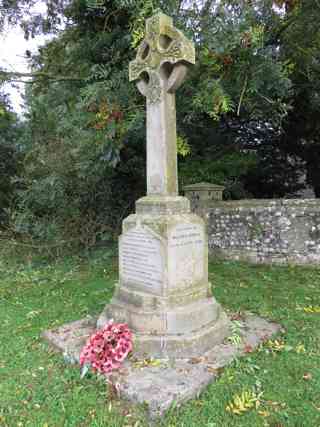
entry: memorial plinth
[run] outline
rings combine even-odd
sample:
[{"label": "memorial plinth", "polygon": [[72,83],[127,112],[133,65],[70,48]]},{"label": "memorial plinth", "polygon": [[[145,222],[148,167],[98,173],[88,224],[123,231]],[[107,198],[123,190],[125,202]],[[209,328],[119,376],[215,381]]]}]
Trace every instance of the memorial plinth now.
[{"label": "memorial plinth", "polygon": [[[201,355],[223,340],[227,334],[229,322],[221,307],[212,296],[208,279],[208,253],[205,227],[201,218],[189,212],[189,200],[181,198],[181,213],[172,199],[173,213],[156,213],[159,201],[155,201],[155,206],[150,202],[143,207],[143,212],[128,217],[123,224],[123,232],[119,240],[119,285],[111,302],[105,309],[98,321],[98,327],[102,327],[111,318],[128,324],[135,336],[135,355],[161,358],[183,358]],[[162,211],[167,210],[162,205]]]}]

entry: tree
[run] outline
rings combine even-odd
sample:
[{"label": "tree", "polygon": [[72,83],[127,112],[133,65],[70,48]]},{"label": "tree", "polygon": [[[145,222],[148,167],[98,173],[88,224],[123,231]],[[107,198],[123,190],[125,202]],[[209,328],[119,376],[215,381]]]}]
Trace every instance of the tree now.
[{"label": "tree", "polygon": [[320,124],[319,120],[320,108],[320,33],[318,23],[320,16],[320,6],[318,2],[303,0],[294,2],[286,17],[287,26],[280,36],[280,40],[282,49],[281,53],[290,70],[290,77],[293,84],[293,88],[290,102],[292,107],[284,123],[281,143],[286,151],[291,155],[297,155],[306,163],[307,177],[308,182],[313,188],[317,197],[320,197]]},{"label": "tree", "polygon": [[[253,134],[244,131],[249,123],[270,123],[270,128],[264,128],[265,137],[278,135],[290,107],[291,87],[291,67],[286,57],[280,55],[278,33],[286,23],[286,18],[274,10],[274,2],[261,0],[237,2],[229,0],[195,2],[191,8],[189,1],[133,0],[62,0],[58,2],[47,1],[48,11],[47,16],[33,17],[22,22],[27,36],[41,32],[52,31],[57,35],[30,59],[31,68],[27,97],[28,110],[26,128],[22,142],[25,157],[24,166],[24,190],[20,192],[15,225],[19,231],[45,240],[60,237],[64,240],[79,237],[84,244],[92,244],[109,230],[117,234],[123,217],[132,211],[134,202],[145,190],[145,123],[145,110],[144,101],[127,77],[128,62],[135,57],[135,48],[143,38],[145,20],[159,7],[175,18],[175,24],[194,40],[197,48],[197,63],[191,72],[189,80],[178,93],[178,127],[180,154],[190,154],[187,162],[181,159],[182,184],[192,182],[201,176],[227,184],[230,197],[242,197],[248,195],[246,176],[259,163],[259,156],[253,151],[247,152]],[[16,1],[9,15],[19,20],[24,2]],[[7,80],[23,79],[24,75],[3,69],[1,77]],[[64,30],[59,30],[60,22],[64,22]],[[247,137],[239,140],[239,131]],[[267,175],[274,171],[264,168]]]},{"label": "tree", "polygon": [[[18,232],[46,240],[59,238],[66,239],[76,238],[86,245],[94,244],[97,236],[114,234],[118,232],[122,217],[132,210],[133,198],[137,198],[144,188],[143,169],[143,105],[134,88],[128,83],[127,72],[123,68],[123,61],[128,61],[127,52],[130,48],[130,38],[121,37],[128,24],[127,10],[121,7],[118,14],[108,20],[108,31],[102,31],[107,19],[94,9],[88,9],[84,1],[66,3],[65,13],[71,23],[60,35],[41,49],[38,56],[32,58],[32,69],[33,79],[29,87],[27,96],[28,112],[27,116],[28,130],[25,134],[23,144],[26,159],[24,173],[25,190],[20,192],[19,209],[15,224]],[[127,141],[131,136],[136,142],[127,147]],[[132,186],[127,185],[131,178]]]},{"label": "tree", "polygon": [[16,143],[21,131],[17,116],[11,111],[8,96],[0,92],[0,178],[0,228],[4,227],[7,223],[9,218],[9,211],[15,196],[15,192],[18,182],[17,178],[19,171],[19,153]]}]

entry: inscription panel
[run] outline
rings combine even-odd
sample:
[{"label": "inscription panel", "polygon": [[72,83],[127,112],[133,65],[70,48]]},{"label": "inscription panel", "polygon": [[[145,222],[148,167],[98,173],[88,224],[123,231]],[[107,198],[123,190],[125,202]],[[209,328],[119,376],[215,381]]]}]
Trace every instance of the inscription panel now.
[{"label": "inscription panel", "polygon": [[120,242],[119,247],[120,251],[119,255],[120,261],[120,273],[122,281],[128,284],[136,285],[139,287],[148,288],[149,291],[154,291],[158,293],[162,287],[164,274],[162,246],[161,241],[147,230],[141,227],[136,227],[120,237]]},{"label": "inscription panel", "polygon": [[180,224],[171,229],[169,234],[168,249],[168,269],[169,287],[189,286],[193,283],[196,283],[205,279],[205,273],[206,261],[204,257],[206,256],[205,245],[206,244],[204,232],[204,227],[200,224],[186,223],[188,224]]}]

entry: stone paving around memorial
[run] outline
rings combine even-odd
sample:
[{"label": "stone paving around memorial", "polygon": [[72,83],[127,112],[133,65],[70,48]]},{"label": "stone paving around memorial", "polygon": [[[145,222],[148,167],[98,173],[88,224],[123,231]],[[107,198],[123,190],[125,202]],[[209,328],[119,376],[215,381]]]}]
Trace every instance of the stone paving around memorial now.
[{"label": "stone paving around memorial", "polygon": [[[255,350],[257,346],[266,341],[281,330],[281,326],[251,314],[242,317],[240,334],[241,338],[241,343],[231,343],[226,340],[222,343],[216,345],[211,350],[199,357],[180,359],[155,360],[149,366],[145,359],[138,359],[134,350],[131,358],[125,362],[120,370],[112,375],[109,379],[118,391],[119,397],[135,404],[143,404],[146,408],[149,419],[154,420],[164,415],[173,404],[179,406],[190,399],[198,397],[209,383],[216,380],[220,369],[231,363],[234,359]],[[96,318],[87,318],[44,332],[43,337],[50,342],[52,347],[62,352],[67,363],[78,363],[80,352],[90,335],[95,332]]]}]

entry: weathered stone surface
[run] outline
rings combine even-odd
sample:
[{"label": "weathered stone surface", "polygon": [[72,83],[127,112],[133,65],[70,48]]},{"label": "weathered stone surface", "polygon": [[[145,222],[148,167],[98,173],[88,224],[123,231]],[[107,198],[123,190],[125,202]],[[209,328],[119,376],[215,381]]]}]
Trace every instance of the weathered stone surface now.
[{"label": "weathered stone surface", "polygon": [[[144,404],[151,419],[155,419],[161,416],[174,404],[178,406],[190,399],[198,397],[207,385],[218,377],[218,369],[224,367],[238,357],[245,354],[247,350],[253,351],[260,343],[269,338],[280,330],[280,326],[251,314],[247,314],[242,318],[243,326],[241,330],[242,342],[238,347],[227,342],[221,342],[212,347],[208,352],[202,353],[201,357],[195,358],[174,359],[170,358],[162,360],[160,366],[155,367],[149,366],[141,368],[141,364],[137,358],[136,347],[131,358],[125,362],[119,372],[113,374],[110,379],[117,387],[121,397],[134,403]],[[84,344],[84,335],[89,335],[95,331],[94,322],[84,318],[84,320],[65,325],[52,331],[48,331],[44,334],[51,344],[63,352],[67,361],[79,361],[80,350]]]},{"label": "weathered stone surface", "polygon": [[74,363],[79,363],[79,358],[81,350],[86,343],[89,337],[93,334],[96,329],[97,318],[89,316],[83,319],[66,324],[57,328],[45,331],[42,333],[42,337],[55,349],[63,353],[66,359],[66,361]]},{"label": "weathered stone surface", "polygon": [[[144,73],[148,73],[151,80],[153,75],[158,80],[163,65],[169,63],[173,65],[177,63],[182,62],[193,64],[195,63],[195,51],[194,44],[183,35],[184,34],[174,27],[172,18],[160,12],[146,20],[146,35],[139,47],[136,59],[130,62],[129,69],[129,80],[132,81],[142,79]],[[151,101],[156,102],[157,90],[153,91],[149,89],[147,95]]]},{"label": "weathered stone surface", "polygon": [[159,12],[146,21],[146,35],[138,50],[136,59],[129,64],[129,81],[137,81],[137,87],[147,100],[147,191],[148,195],[176,196],[178,191],[177,166],[176,119],[175,93],[185,78],[187,71],[187,64],[195,64],[195,52],[194,45],[178,30],[173,25],[172,19],[164,14]]},{"label": "weathered stone surface", "polygon": [[221,201],[223,197],[223,192],[225,188],[224,186],[203,182],[199,183],[185,186],[183,189],[185,195],[190,201],[194,210],[196,209],[204,203],[212,203],[216,200]]},{"label": "weathered stone surface", "polygon": [[170,215],[177,214],[190,213],[190,203],[188,199],[184,197],[178,196],[161,196],[154,195],[141,198],[136,201],[136,213],[143,215]]},{"label": "weathered stone surface", "polygon": [[98,328],[102,327],[111,319],[127,323],[135,335],[137,353],[141,356],[146,354],[150,357],[163,358],[175,358],[198,356],[223,340],[229,331],[229,322],[220,306],[211,294],[208,278],[208,248],[204,223],[200,217],[189,213],[166,215],[153,214],[131,215],[123,222],[123,233],[119,241],[119,285],[110,304],[107,305],[98,320]]},{"label": "weathered stone surface", "polygon": [[320,201],[313,199],[305,200],[301,199],[279,200],[247,200],[219,202],[219,201],[192,204],[193,210],[205,220],[207,224],[209,250],[212,255],[227,259],[242,260],[256,263],[295,264],[318,264],[320,260]]}]

